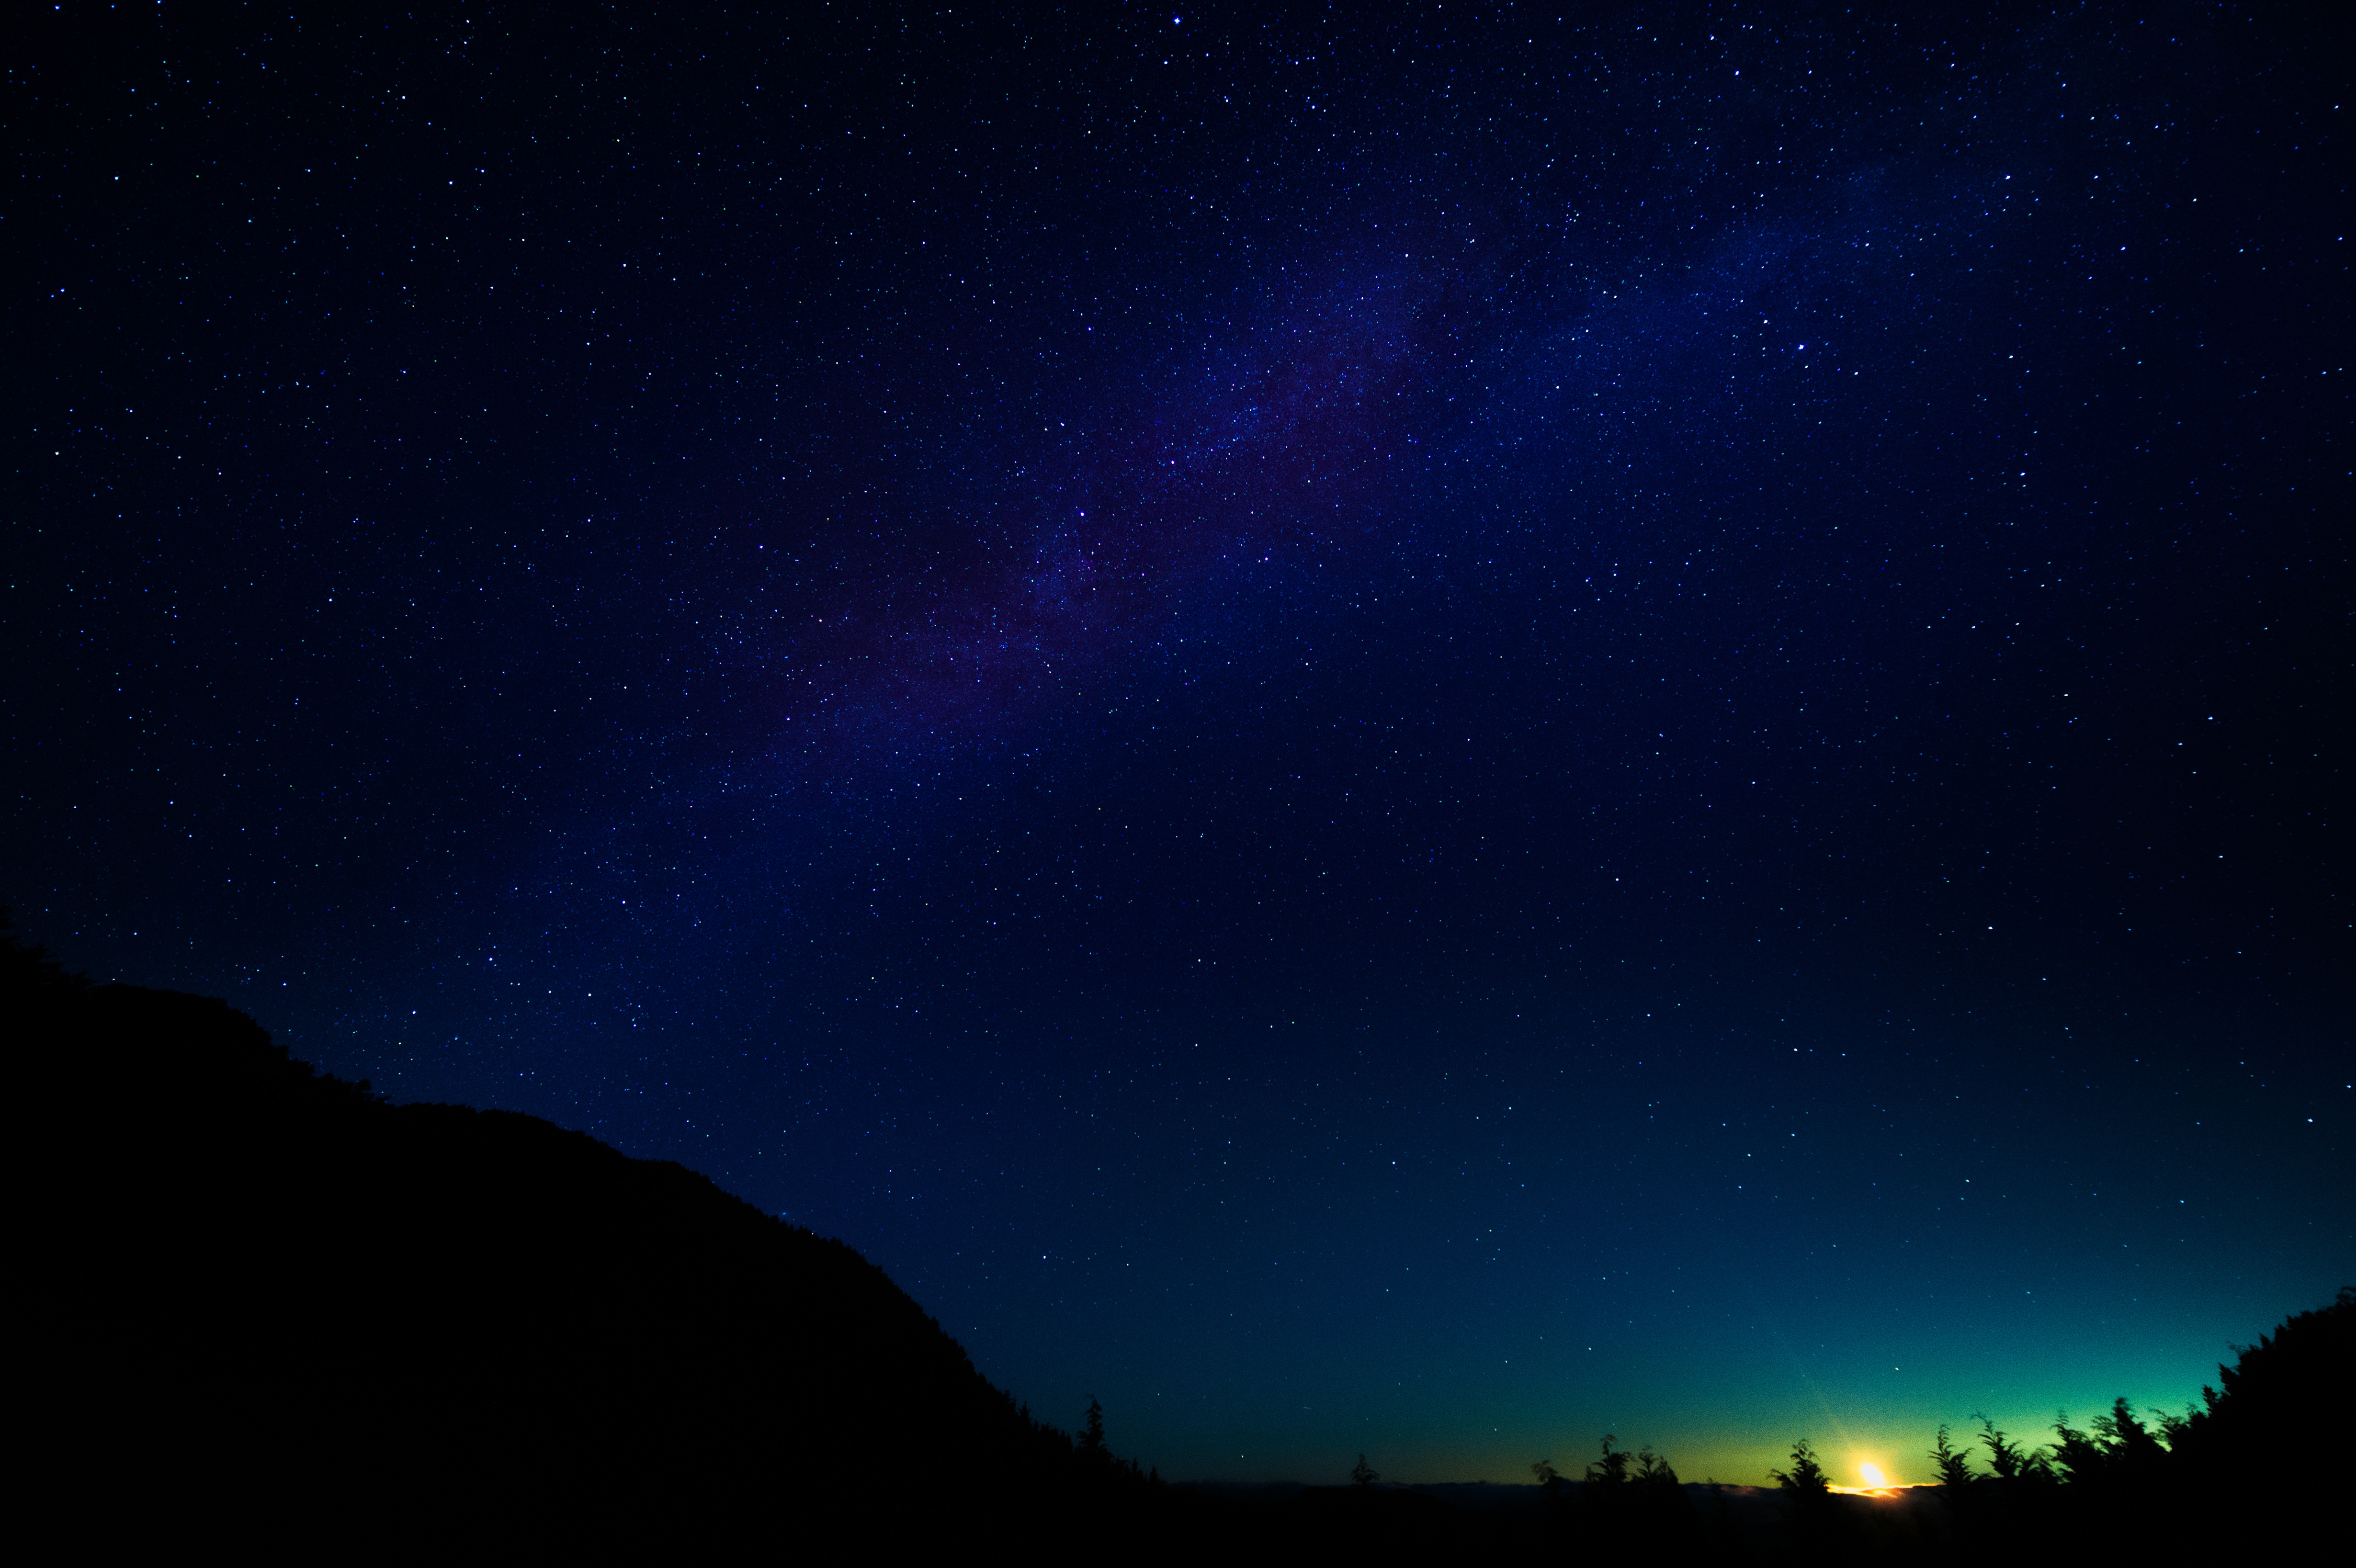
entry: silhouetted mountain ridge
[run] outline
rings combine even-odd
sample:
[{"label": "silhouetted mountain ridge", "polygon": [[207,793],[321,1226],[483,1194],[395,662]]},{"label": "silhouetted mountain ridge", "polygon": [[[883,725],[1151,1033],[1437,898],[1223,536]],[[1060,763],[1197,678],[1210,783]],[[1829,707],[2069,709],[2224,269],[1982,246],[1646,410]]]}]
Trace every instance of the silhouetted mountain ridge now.
[{"label": "silhouetted mountain ridge", "polygon": [[164,1456],[139,1505],[155,1514],[251,1529],[257,1477],[271,1477],[279,1520],[342,1513],[361,1494],[394,1535],[523,1531],[533,1536],[724,1540],[858,1517],[894,1538],[924,1538],[998,1513],[1114,1507],[1147,1485],[1132,1469],[1027,1416],[903,1290],[851,1248],[767,1216],[675,1162],[639,1160],[530,1115],[442,1104],[394,1104],[294,1061],[250,1019],[214,997],[82,981],[10,941],[5,959],[6,1005],[50,1127],[47,1214],[67,1319],[88,1333],[86,1437],[96,1451]]}]

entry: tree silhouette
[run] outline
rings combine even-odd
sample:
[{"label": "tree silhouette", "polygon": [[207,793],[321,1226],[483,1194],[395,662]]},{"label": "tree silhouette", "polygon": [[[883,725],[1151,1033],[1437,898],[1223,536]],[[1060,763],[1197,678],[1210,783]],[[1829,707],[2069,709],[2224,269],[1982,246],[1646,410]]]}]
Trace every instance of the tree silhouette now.
[{"label": "tree silhouette", "polygon": [[2236,1466],[2277,1464],[2275,1455],[2346,1453],[2349,1445],[2345,1412],[2356,1396],[2356,1287],[2342,1286],[2333,1305],[2291,1317],[2254,1345],[2236,1347],[2236,1363],[2218,1367],[2222,1389],[2203,1386],[2203,1406],[2166,1425],[2173,1452],[2197,1457],[2213,1474]]},{"label": "tree silhouette", "polygon": [[[2219,1367],[2222,1389],[2203,1388],[2203,1405],[2164,1425],[2170,1440],[2162,1467],[2172,1498],[2201,1515],[2211,1551],[2256,1560],[2293,1561],[2297,1543],[2326,1540],[2345,1532],[2344,1484],[2351,1445],[2348,1411],[2356,1402],[2356,1288],[2342,1287],[2333,1305],[2291,1316],[2254,1345],[2237,1347],[2234,1365]],[[2286,1460],[2310,1466],[2320,1485],[2273,1487],[2265,1508],[2252,1508],[2231,1481],[2238,1476],[2284,1477]]]},{"label": "tree silhouette", "polygon": [[2087,1433],[2070,1426],[2066,1412],[2058,1413],[2053,1428],[2057,1440],[2053,1452],[2053,1463],[2062,1477],[2076,1486],[2099,1485],[2104,1477],[2110,1455],[2104,1445]]},{"label": "tree silhouette", "polygon": [[2051,1467],[2040,1450],[2026,1449],[2015,1443],[1989,1419],[1984,1417],[1981,1441],[1988,1449],[1995,1479],[2010,1487],[2052,1478]]},{"label": "tree silhouette", "polygon": [[1636,1455],[1635,1473],[1628,1490],[1644,1536],[1660,1547],[1688,1533],[1695,1523],[1693,1504],[1666,1458],[1646,1445]]},{"label": "tree silhouette", "polygon": [[2139,1478],[2154,1475],[2165,1460],[2167,1449],[2134,1415],[2126,1398],[2115,1398],[2110,1413],[2095,1416],[2092,1425],[2106,1443],[2116,1465],[2126,1477]]},{"label": "tree silhouette", "polygon": [[1361,1451],[1350,1473],[1353,1486],[1359,1488],[1371,1488],[1379,1478],[1379,1474],[1368,1465],[1365,1455]]},{"label": "tree silhouette", "polygon": [[1601,1438],[1601,1459],[1597,1463],[1590,1464],[1585,1468],[1584,1478],[1588,1483],[1598,1483],[1609,1488],[1616,1488],[1628,1481],[1630,1466],[1633,1456],[1628,1451],[1616,1447],[1616,1436],[1607,1434]]},{"label": "tree silhouette", "polygon": [[1821,1561],[1840,1556],[1846,1551],[1850,1521],[1844,1517],[1830,1489],[1828,1478],[1808,1440],[1804,1437],[1794,1442],[1790,1469],[1775,1469],[1769,1472],[1781,1489],[1784,1527],[1789,1532],[1788,1550],[1795,1561]]},{"label": "tree silhouette", "polygon": [[1953,1448],[1950,1442],[1950,1428],[1943,1423],[1938,1429],[1934,1446],[1928,1456],[1933,1459],[1943,1486],[1957,1492],[1972,1484],[1976,1478],[1968,1467],[1966,1452],[1960,1452]]},{"label": "tree silhouette", "polygon": [[9,908],[0,905],[0,981],[12,992],[28,996],[40,992],[78,992],[87,990],[93,984],[87,976],[69,972],[39,944],[27,946],[16,934]]},{"label": "tree silhouette", "polygon": [[1769,1474],[1784,1492],[1802,1499],[1826,1496],[1829,1489],[1828,1478],[1818,1462],[1807,1439],[1802,1438],[1796,1441],[1791,1452],[1792,1467],[1790,1470],[1770,1469]]},{"label": "tree silhouette", "polygon": [[1106,1443],[1101,1406],[1097,1398],[1092,1395],[1086,1417],[1085,1429],[1078,1445],[1080,1451],[1092,1461],[1108,1462],[1111,1456]]}]

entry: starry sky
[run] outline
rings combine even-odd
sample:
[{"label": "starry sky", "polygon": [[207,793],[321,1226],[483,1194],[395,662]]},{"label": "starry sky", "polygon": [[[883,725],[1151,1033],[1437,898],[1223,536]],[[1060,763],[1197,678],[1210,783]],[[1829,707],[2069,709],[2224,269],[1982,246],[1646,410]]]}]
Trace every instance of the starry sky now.
[{"label": "starry sky", "polygon": [[1758,1483],[1793,1439],[1916,1480],[1934,1426],[2190,1401],[2237,1343],[2356,1277],[2344,848],[2351,478],[2343,82],[2291,8],[1655,5],[1183,9],[197,6],[62,5],[16,37],[5,91],[7,470],[0,894],[27,934],[92,974],[230,997],[304,1059],[399,1097],[517,1108],[694,1169],[883,1264],[1001,1383],[1062,1424],[1101,1398],[1113,1446],[1174,1477],[1337,1480],[1358,1452],[1398,1480],[1523,1479],[1533,1458],[1581,1463],[1602,1433],[1661,1446],[1687,1477]]}]

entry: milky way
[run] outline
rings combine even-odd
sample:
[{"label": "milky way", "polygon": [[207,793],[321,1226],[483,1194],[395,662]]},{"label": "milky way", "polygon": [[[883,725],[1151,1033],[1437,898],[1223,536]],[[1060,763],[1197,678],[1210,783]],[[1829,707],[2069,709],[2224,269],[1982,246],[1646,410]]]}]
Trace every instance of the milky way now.
[{"label": "milky way", "polygon": [[984,447],[966,458],[987,477],[935,505],[926,522],[941,542],[921,565],[902,560],[865,603],[827,609],[819,626],[795,641],[796,665],[810,668],[795,718],[824,717],[849,740],[892,747],[1030,721],[1104,661],[1152,645],[1193,599],[1216,595],[1227,579],[1324,549],[1349,556],[1370,530],[1414,421],[1417,380],[1446,327],[1445,313],[1416,287],[1412,258],[1398,257],[1395,273],[1361,269],[1275,311],[1253,303],[1248,322],[1215,321],[1193,356],[1171,350],[1180,367],[1126,407],[1101,408],[1066,388],[1072,419],[1013,436],[1019,458]]},{"label": "milky way", "polygon": [[1116,1447],[1173,1474],[1335,1478],[1360,1450],[1392,1477],[1505,1479],[1614,1432],[1700,1474],[1755,1483],[1794,1436],[1909,1480],[1935,1425],[2190,1399],[2225,1347],[2331,1295],[2351,1267],[2336,816],[2345,751],[2345,283],[2338,84],[2308,40],[2217,12],[1920,16],[1622,7],[1554,17],[1454,7],[1304,21],[1235,16],[469,20],[51,18],[15,109],[10,739],[7,901],[29,935],[100,974],[228,996],[306,1058],[398,1096],[513,1106],[695,1169],[877,1260],[1013,1392],[1058,1422],[1102,1398]]}]

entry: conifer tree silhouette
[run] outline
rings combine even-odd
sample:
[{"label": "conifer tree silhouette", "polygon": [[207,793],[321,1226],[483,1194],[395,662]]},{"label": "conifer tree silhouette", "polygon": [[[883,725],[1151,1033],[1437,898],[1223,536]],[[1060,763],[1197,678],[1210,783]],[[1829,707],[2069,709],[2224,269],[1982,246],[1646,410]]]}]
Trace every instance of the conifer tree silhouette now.
[{"label": "conifer tree silhouette", "polygon": [[2139,1480],[2154,1476],[2165,1460],[2167,1450],[2161,1443],[2134,1414],[2126,1399],[2115,1398],[2111,1412],[2095,1417],[2091,1424],[2106,1445],[2115,1467],[2126,1478]]},{"label": "conifer tree silhouette", "polygon": [[39,944],[26,945],[17,935],[9,908],[0,905],[0,978],[11,991],[21,989],[28,993],[86,990],[93,984],[87,976],[69,972]]},{"label": "conifer tree silhouette", "polygon": [[2057,1439],[2053,1452],[2053,1463],[2061,1477],[2074,1486],[2099,1486],[2105,1477],[2109,1456],[2105,1446],[2089,1433],[2071,1427],[2066,1412],[2059,1412],[2052,1428]]},{"label": "conifer tree silhouette", "polygon": [[1616,1436],[1607,1433],[1601,1439],[1601,1456],[1600,1461],[1588,1465],[1583,1478],[1590,1483],[1598,1483],[1608,1488],[1618,1488],[1629,1480],[1629,1468],[1633,1456],[1626,1450],[1616,1447]]},{"label": "conifer tree silhouette", "polygon": [[[2345,1477],[2356,1456],[2348,1412],[2356,1403],[2356,1287],[2342,1286],[2332,1305],[2290,1317],[2254,1345],[2236,1347],[2235,1363],[2219,1367],[2222,1388],[2204,1387],[2202,1405],[2163,1425],[2170,1439],[2164,1467],[2172,1498],[2184,1499],[2200,1516],[2212,1554],[2271,1552],[2275,1561],[2290,1561],[2296,1546],[2345,1532]],[[2264,1506],[2255,1506],[2229,1480],[2241,1475],[2283,1476],[2286,1460],[2311,1466],[2318,1479],[2339,1484],[2273,1488]]]},{"label": "conifer tree silhouette", "polygon": [[2235,1347],[2236,1363],[2218,1366],[2222,1388],[2203,1386],[2203,1404],[2165,1427],[2176,1452],[2199,1456],[2211,1467],[2266,1463],[2265,1452],[2345,1454],[2350,1446],[2345,1412],[2356,1398],[2356,1286],[2342,1286],[2331,1307],[2296,1314],[2253,1345]]},{"label": "conifer tree silhouette", "polygon": [[2010,1488],[2052,1478],[2051,1466],[2041,1450],[2023,1448],[2000,1429],[1994,1426],[1992,1420],[1982,1417],[1982,1442],[1988,1449],[1993,1479]]},{"label": "conifer tree silhouette", "polygon": [[1968,1467],[1967,1453],[1955,1450],[1951,1446],[1949,1427],[1943,1423],[1938,1429],[1934,1447],[1928,1453],[1937,1469],[1941,1484],[1953,1491],[1959,1491],[1972,1484],[1976,1479]]},{"label": "conifer tree silhouette", "polygon": [[1797,1561],[1820,1561],[1836,1554],[1843,1545],[1848,1521],[1843,1517],[1830,1490],[1829,1480],[1810,1442],[1803,1436],[1792,1445],[1790,1469],[1771,1469],[1768,1474],[1779,1484],[1784,1524],[1789,1532],[1788,1549]]},{"label": "conifer tree silhouette", "polygon": [[1829,1492],[1828,1479],[1815,1454],[1809,1441],[1804,1437],[1795,1442],[1791,1453],[1791,1470],[1772,1469],[1768,1472],[1784,1493],[1799,1498],[1823,1497]]}]

